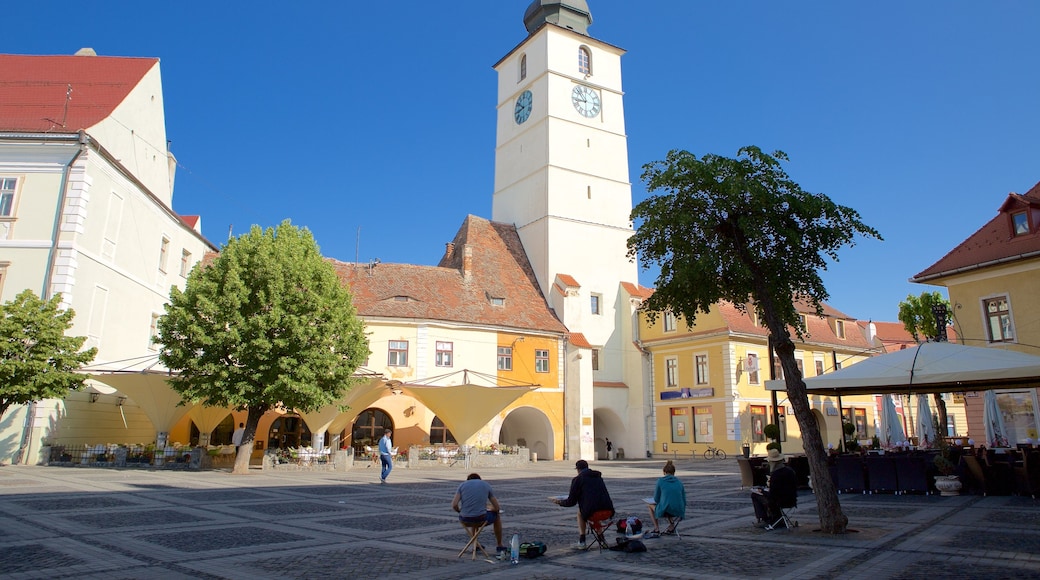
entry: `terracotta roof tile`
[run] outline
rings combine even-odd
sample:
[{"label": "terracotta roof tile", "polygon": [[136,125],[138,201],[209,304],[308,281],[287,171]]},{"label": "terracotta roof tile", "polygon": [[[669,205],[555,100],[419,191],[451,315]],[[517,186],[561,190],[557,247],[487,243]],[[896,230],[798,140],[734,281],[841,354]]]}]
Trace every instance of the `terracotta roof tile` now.
[{"label": "terracotta roof tile", "polygon": [[621,285],[630,296],[645,299],[649,298],[653,293],[655,289],[640,286],[629,282],[622,282]]},{"label": "terracotta roof tile", "polygon": [[576,279],[569,275],[560,273],[562,274],[556,274],[556,278],[562,283],[568,287],[579,288],[580,284],[576,280]]},{"label": "terracotta roof tile", "polygon": [[[867,333],[868,324],[874,324],[876,340],[883,346],[886,352],[892,352],[904,349],[916,344],[912,336],[906,330],[902,322],[857,321],[857,324],[863,332],[865,337]],[[953,326],[947,328],[947,337],[949,342],[957,342],[957,335]],[[924,340],[922,336],[920,340]]]},{"label": "terracotta roof tile", "polygon": [[[1040,250],[1040,232],[1037,225],[1040,221],[1040,182],[1023,195],[1011,193],[1000,207],[997,215],[965,240],[951,250],[937,262],[910,279],[915,282],[922,282],[992,265],[1023,259],[1035,258]],[[1016,236],[1012,235],[1009,216],[1012,212],[1028,208],[1033,215],[1032,220],[1034,231],[1029,234]]]},{"label": "terracotta roof tile", "polygon": [[[359,315],[363,317],[378,317],[435,320],[480,324],[564,334],[567,330],[549,307],[540,291],[533,272],[514,227],[470,215],[466,219],[438,266],[381,263],[374,265],[361,265],[332,261],[340,277],[350,286]],[[501,305],[493,304],[493,299],[501,299]]]},{"label": "terracotta roof tile", "polygon": [[[149,70],[158,63],[158,59],[90,56],[35,56],[0,54],[0,129],[5,131],[72,132],[91,127],[110,115]],[[66,113],[67,90],[70,84],[72,89]]]},{"label": "terracotta roof tile", "polygon": [[591,344],[584,335],[583,333],[574,332],[570,332],[568,335],[568,341],[573,345],[580,348],[592,348]]}]

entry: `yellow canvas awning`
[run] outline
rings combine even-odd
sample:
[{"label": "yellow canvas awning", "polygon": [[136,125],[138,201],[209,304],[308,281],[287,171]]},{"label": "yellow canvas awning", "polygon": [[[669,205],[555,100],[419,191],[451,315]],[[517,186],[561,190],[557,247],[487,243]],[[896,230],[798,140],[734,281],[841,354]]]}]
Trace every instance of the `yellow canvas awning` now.
[{"label": "yellow canvas awning", "polygon": [[539,385],[528,384],[504,380],[498,377],[468,370],[462,371],[409,383],[389,386],[413,397],[434,412],[460,443],[466,441],[504,409],[525,394],[539,388]]},{"label": "yellow canvas awning", "polygon": [[194,407],[193,402],[180,405],[181,397],[166,381],[170,376],[166,371],[93,371],[89,373],[90,378],[116,389],[130,397],[146,415],[152,423],[157,432],[168,432]]}]

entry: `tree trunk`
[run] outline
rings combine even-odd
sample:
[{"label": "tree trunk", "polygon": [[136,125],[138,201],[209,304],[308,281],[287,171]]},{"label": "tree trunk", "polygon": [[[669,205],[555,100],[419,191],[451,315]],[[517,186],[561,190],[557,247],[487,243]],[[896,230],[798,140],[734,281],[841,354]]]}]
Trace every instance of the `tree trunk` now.
[{"label": "tree trunk", "polygon": [[251,455],[254,445],[254,441],[257,427],[260,419],[266,411],[266,408],[256,407],[249,407],[241,443],[237,449],[236,457],[233,469],[231,473],[241,475],[248,474]]},{"label": "tree trunk", "polygon": [[827,457],[818,425],[809,404],[806,387],[798,370],[794,354],[795,346],[784,328],[781,337],[775,341],[775,349],[784,372],[788,395],[801,431],[804,448],[809,464],[813,490],[816,498],[821,528],[825,533],[842,534],[846,532],[848,520],[841,509],[836,486],[831,477],[827,463]]},{"label": "tree trunk", "polygon": [[934,393],[933,397],[937,410],[937,416],[941,432],[935,434],[939,437],[946,437],[948,433],[948,418],[946,406],[941,393]]}]

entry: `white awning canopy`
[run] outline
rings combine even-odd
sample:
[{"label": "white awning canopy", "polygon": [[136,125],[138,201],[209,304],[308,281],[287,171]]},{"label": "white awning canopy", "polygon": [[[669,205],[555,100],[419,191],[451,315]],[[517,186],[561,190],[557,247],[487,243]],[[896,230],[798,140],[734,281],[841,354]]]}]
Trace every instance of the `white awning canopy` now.
[{"label": "white awning canopy", "polygon": [[[982,391],[997,388],[1040,386],[1040,357],[993,347],[974,347],[942,342],[926,342],[910,348],[870,358],[834,372],[810,378],[804,380],[808,393],[838,396],[895,393],[920,393]],[[787,390],[785,380],[770,380],[765,382],[766,390]]]}]

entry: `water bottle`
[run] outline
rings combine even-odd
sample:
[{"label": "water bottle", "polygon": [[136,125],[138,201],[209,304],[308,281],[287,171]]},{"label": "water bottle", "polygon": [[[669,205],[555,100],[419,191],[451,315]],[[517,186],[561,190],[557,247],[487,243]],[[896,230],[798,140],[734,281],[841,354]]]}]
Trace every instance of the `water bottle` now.
[{"label": "water bottle", "polygon": [[511,564],[517,565],[519,561],[519,557],[520,539],[519,534],[514,534],[511,539],[510,544],[510,548]]}]

